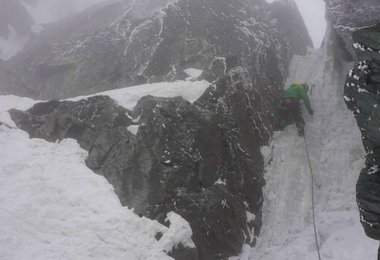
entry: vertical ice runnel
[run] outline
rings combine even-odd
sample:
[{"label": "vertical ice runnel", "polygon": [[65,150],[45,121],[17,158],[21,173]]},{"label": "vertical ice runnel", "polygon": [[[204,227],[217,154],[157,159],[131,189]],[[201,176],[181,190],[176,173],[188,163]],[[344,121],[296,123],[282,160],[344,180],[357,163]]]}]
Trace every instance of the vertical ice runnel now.
[{"label": "vertical ice runnel", "polygon": [[[318,50],[310,50],[306,56],[295,56],[291,64],[289,78],[287,84],[294,82],[306,82],[310,85],[314,85],[310,97],[312,106],[315,112],[313,117],[309,116],[303,107],[303,113],[306,123],[305,138],[310,154],[311,165],[314,175],[315,216],[322,259],[356,260],[375,259],[377,248],[377,243],[366,238],[359,222],[359,217],[355,201],[355,183],[360,170],[364,164],[363,160],[364,156],[359,132],[353,117],[345,107],[342,94],[345,75],[335,72],[333,66],[333,60],[326,47]],[[270,260],[278,259],[285,260],[301,260],[318,259],[314,236],[312,216],[311,181],[310,172],[303,138],[298,136],[295,126],[291,125],[282,132],[275,132],[270,148],[270,164],[267,164],[265,178],[267,183],[264,189],[263,226],[256,248],[252,249],[248,257],[243,255],[241,259]]]}]

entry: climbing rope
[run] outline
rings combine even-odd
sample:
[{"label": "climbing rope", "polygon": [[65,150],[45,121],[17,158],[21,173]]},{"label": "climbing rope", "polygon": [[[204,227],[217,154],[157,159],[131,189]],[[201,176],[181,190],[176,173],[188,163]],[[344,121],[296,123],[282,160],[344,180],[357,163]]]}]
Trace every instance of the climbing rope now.
[{"label": "climbing rope", "polygon": [[318,241],[316,224],[315,215],[315,210],[314,191],[314,175],[312,170],[310,158],[308,149],[305,136],[303,138],[304,140],[305,148],[309,166],[311,177],[311,185],[312,203],[312,212],[314,231],[315,241],[317,249],[318,257],[319,260],[321,260],[319,245]]}]

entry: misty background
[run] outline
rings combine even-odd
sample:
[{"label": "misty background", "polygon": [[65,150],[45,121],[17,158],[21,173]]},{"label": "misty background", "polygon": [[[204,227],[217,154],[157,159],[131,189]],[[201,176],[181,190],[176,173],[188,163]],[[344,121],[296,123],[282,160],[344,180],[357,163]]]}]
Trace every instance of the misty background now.
[{"label": "misty background", "polygon": [[[85,10],[95,5],[109,0],[67,0],[63,1],[57,0],[1,0],[1,5],[8,8],[0,8],[0,49],[4,53],[0,53],[0,59],[8,59],[14,55],[28,43],[28,37],[31,32],[36,33],[40,32],[46,24],[53,23]],[[296,3],[302,15],[313,42],[314,47],[318,48],[322,43],[326,27],[325,12],[325,4],[323,0],[295,0]],[[150,1],[149,5],[155,5],[159,6],[171,1],[167,0],[161,1]],[[138,3],[134,11],[144,16],[145,8],[138,8]],[[119,0],[124,3],[127,9],[130,1]],[[23,5],[27,12],[20,11],[19,5]],[[277,0],[265,0],[270,3]],[[141,6],[146,5],[145,1]],[[30,27],[27,26],[29,23]]]}]

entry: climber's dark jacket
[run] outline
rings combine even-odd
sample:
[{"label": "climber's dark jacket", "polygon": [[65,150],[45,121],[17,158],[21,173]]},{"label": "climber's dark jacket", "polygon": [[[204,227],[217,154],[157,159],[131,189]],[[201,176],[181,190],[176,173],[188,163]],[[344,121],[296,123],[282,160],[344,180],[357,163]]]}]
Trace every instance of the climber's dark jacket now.
[{"label": "climber's dark jacket", "polygon": [[287,98],[298,100],[296,101],[303,100],[305,106],[310,114],[313,114],[313,110],[312,110],[307,92],[303,84],[292,84],[284,93],[282,97],[282,99],[289,99]]},{"label": "climber's dark jacket", "polygon": [[361,172],[356,187],[356,198],[360,213],[360,220],[367,235],[372,238],[380,240],[380,172],[379,168],[380,162],[380,51],[380,26],[378,25],[373,27],[364,29],[354,32],[353,37],[355,50],[359,62],[348,74],[344,89],[344,97],[347,107],[353,112],[362,136],[363,143],[366,153],[366,167]]}]

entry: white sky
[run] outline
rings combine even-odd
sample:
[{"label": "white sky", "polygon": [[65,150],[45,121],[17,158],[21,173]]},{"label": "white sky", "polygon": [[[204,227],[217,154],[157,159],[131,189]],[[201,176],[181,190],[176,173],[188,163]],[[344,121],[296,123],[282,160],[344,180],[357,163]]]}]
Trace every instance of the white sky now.
[{"label": "white sky", "polygon": [[[294,0],[296,3],[302,15],[305,22],[307,28],[311,37],[315,48],[319,48],[323,39],[325,32],[326,28],[325,11],[325,4],[323,0]],[[277,0],[265,0],[270,3]],[[282,1],[278,0],[276,1]]]},{"label": "white sky", "polygon": [[297,5],[300,10],[307,27],[315,48],[320,47],[322,41],[325,33],[326,28],[325,11],[325,4],[323,0],[295,0]]}]

